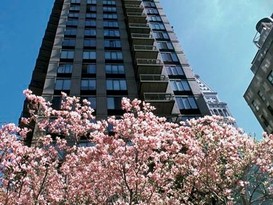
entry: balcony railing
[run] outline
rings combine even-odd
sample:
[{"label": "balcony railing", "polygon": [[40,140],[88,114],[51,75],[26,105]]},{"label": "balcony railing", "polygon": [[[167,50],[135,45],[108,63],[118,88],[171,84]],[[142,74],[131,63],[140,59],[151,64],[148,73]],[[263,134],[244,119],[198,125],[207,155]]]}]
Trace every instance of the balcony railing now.
[{"label": "balcony railing", "polygon": [[153,81],[160,82],[168,82],[168,77],[164,75],[154,74],[141,74],[140,77],[140,81],[143,82],[149,82]]},{"label": "balcony railing", "polygon": [[138,58],[137,60],[137,64],[140,65],[163,65],[161,60],[157,59],[143,59],[145,58],[142,59]]},{"label": "balcony railing", "polygon": [[144,93],[144,100],[147,101],[161,102],[166,101],[164,102],[174,101],[174,95],[169,93]]}]

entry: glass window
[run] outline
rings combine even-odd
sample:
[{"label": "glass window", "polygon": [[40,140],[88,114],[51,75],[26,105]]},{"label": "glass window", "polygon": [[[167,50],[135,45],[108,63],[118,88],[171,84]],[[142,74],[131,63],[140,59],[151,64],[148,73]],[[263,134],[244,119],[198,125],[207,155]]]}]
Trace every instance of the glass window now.
[{"label": "glass window", "polygon": [[170,81],[173,91],[190,91],[190,87],[187,81],[185,80],[172,80]]},{"label": "glass window", "polygon": [[67,20],[66,25],[69,26],[77,26],[78,24],[78,20],[77,19],[73,19],[73,17],[71,20],[71,18]]},{"label": "glass window", "polygon": [[80,6],[78,5],[71,5],[70,7],[70,11],[79,11],[80,10]]},{"label": "glass window", "polygon": [[70,79],[57,79],[55,85],[55,90],[68,90],[70,89],[71,81]]},{"label": "glass window", "polygon": [[104,21],[103,24],[104,22],[104,27],[112,27],[117,28],[118,26],[118,22],[116,21]]},{"label": "glass window", "polygon": [[122,52],[118,51],[106,51],[105,54],[105,59],[108,60],[122,60],[123,58]]},{"label": "glass window", "polygon": [[80,0],[71,0],[71,3],[80,3]]},{"label": "glass window", "polygon": [[105,31],[104,29],[104,36],[109,37],[119,37],[120,35],[120,34],[119,30],[110,30],[106,29]]},{"label": "glass window", "polygon": [[82,79],[81,82],[81,90],[95,90],[96,88],[96,80],[94,79]]},{"label": "glass window", "polygon": [[94,20],[86,20],[85,22],[85,26],[90,27],[95,27],[96,25],[96,21]]},{"label": "glass window", "polygon": [[61,58],[64,59],[73,59],[74,57],[74,51],[70,50],[62,50],[61,53]]},{"label": "glass window", "polygon": [[176,97],[176,100],[178,104],[179,109],[184,110],[192,109],[196,109],[198,108],[195,100],[194,97]]},{"label": "glass window", "polygon": [[96,6],[91,5],[87,5],[87,12],[96,12],[97,8],[96,10]]},{"label": "glass window", "polygon": [[60,64],[58,68],[57,67],[57,72],[60,73],[72,73],[73,65],[71,64]]},{"label": "glass window", "polygon": [[166,62],[179,62],[179,61],[175,53],[172,52],[164,53],[163,52],[161,53],[162,59],[165,63]]},{"label": "glass window", "polygon": [[96,40],[94,39],[84,39],[84,47],[96,47]]},{"label": "glass window", "polygon": [[158,10],[155,8],[148,8],[147,10],[147,14],[158,14]]},{"label": "glass window", "polygon": [[69,18],[78,18],[79,17],[79,13],[77,12],[70,12],[68,15]]},{"label": "glass window", "polygon": [[158,44],[158,48],[162,50],[173,50],[174,49],[172,43],[167,41],[163,41],[165,42],[157,42]]},{"label": "glass window", "polygon": [[258,91],[258,94],[260,98],[264,101],[266,100],[265,96],[264,95],[261,91]]},{"label": "glass window", "polygon": [[125,79],[107,79],[106,82],[106,86],[107,90],[127,90],[126,81]]},{"label": "glass window", "polygon": [[83,51],[83,59],[88,59],[95,60],[96,58],[96,52],[94,51]]},{"label": "glass window", "polygon": [[106,73],[107,74],[125,74],[125,72],[124,65],[122,64],[107,64],[105,65]]},{"label": "glass window", "polygon": [[144,2],[144,6],[147,7],[156,7],[155,3],[153,2]]},{"label": "glass window", "polygon": [[155,31],[154,30],[153,35],[155,39],[160,39],[164,40],[169,39],[168,33],[163,31]]},{"label": "glass window", "polygon": [[148,20],[151,21],[160,21],[161,22],[162,21],[160,17],[161,16],[148,16]]},{"label": "glass window", "polygon": [[90,97],[85,97],[83,98],[87,100],[91,103],[90,106],[91,108],[96,109],[96,97],[94,96],[88,96]]},{"label": "glass window", "polygon": [[95,19],[96,17],[96,13],[86,13],[86,17],[87,19],[90,18]]},{"label": "glass window", "polygon": [[107,108],[110,109],[121,109],[121,103],[122,97],[107,97]]},{"label": "glass window", "polygon": [[273,84],[273,71],[271,71],[268,76],[267,78],[268,80],[271,84],[272,86]]},{"label": "glass window", "polygon": [[64,35],[67,36],[75,36],[77,32],[77,29],[75,28],[67,27],[65,31],[64,30]]},{"label": "glass window", "polygon": [[96,36],[96,30],[94,29],[85,29],[84,34],[86,36],[94,36],[92,37]]},{"label": "glass window", "polygon": [[103,14],[103,18],[106,19],[117,19],[117,14],[109,13],[105,13],[107,14]]},{"label": "glass window", "polygon": [[153,22],[151,23],[150,24],[152,29],[157,30],[164,30],[165,28],[164,24],[162,23],[157,23]]},{"label": "glass window", "polygon": [[72,39],[70,38],[65,38],[63,41],[62,46],[66,46],[73,47],[75,46],[76,41],[73,37]]},{"label": "glass window", "polygon": [[89,4],[96,4],[97,3],[96,0],[86,0],[86,3]]},{"label": "glass window", "polygon": [[103,3],[103,5],[116,5],[116,2],[114,1],[108,0],[104,0]]},{"label": "glass window", "polygon": [[121,48],[121,41],[116,39],[112,39],[114,40],[104,40],[104,47],[109,48]]},{"label": "glass window", "polygon": [[256,111],[259,111],[259,103],[258,105],[257,101],[253,100],[252,103],[252,104]]},{"label": "glass window", "polygon": [[117,11],[116,7],[103,7],[103,12],[117,12]]},{"label": "glass window", "polygon": [[167,65],[166,68],[167,74],[170,75],[184,75],[184,73],[181,66],[171,65]]},{"label": "glass window", "polygon": [[83,71],[82,69],[83,74],[96,74],[96,64],[83,64]]}]

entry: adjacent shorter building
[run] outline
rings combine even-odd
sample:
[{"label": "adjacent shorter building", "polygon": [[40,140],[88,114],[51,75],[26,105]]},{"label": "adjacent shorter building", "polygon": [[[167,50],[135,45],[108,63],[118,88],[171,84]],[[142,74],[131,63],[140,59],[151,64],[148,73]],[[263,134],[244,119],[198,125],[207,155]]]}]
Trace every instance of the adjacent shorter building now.
[{"label": "adjacent shorter building", "polygon": [[244,97],[250,107],[258,120],[265,131],[269,133],[273,133],[273,70],[273,66],[272,62],[273,58],[273,13],[270,17],[264,18],[259,21],[256,26],[257,33],[254,38],[254,43],[259,48],[252,62],[251,72],[253,72],[254,76],[249,86],[244,95]]},{"label": "adjacent shorter building", "polygon": [[[232,118],[232,116],[229,110],[227,103],[221,101],[218,96],[218,93],[213,90],[202,80],[201,80],[199,75],[195,75],[196,80],[199,85],[201,91],[203,95],[203,97],[209,109],[211,115],[216,115],[221,116],[228,119],[228,118]],[[235,126],[235,123],[234,124]]]}]

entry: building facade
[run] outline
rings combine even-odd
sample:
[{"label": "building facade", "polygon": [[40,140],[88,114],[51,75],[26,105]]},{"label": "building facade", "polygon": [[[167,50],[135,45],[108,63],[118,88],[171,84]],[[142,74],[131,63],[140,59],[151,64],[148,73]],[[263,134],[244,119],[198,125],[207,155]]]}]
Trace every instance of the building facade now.
[{"label": "building facade", "polygon": [[[167,117],[171,121],[185,120],[210,114],[209,110],[191,68],[186,59],[173,30],[158,0],[56,0],[51,14],[29,87],[35,94],[40,95],[53,103],[53,107],[59,108],[61,98],[61,90],[69,95],[88,99],[95,110],[96,119],[104,119],[110,115],[122,115],[120,100],[124,96],[131,99],[138,98],[150,103],[156,107],[156,114]],[[27,113],[25,108],[23,115]]]},{"label": "building facade", "polygon": [[259,21],[256,26],[257,33],[254,38],[254,42],[258,49],[258,50],[252,62],[251,71],[253,72],[254,76],[251,82],[244,95],[244,97],[250,107],[261,125],[265,131],[269,133],[273,133],[273,77],[273,19],[273,15],[270,17],[264,18]]}]

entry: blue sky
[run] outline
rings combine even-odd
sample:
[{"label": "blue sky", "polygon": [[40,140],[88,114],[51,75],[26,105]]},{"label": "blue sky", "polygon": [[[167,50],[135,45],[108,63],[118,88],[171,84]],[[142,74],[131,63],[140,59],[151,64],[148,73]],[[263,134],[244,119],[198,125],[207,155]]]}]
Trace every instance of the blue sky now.
[{"label": "blue sky", "polygon": [[[220,99],[228,103],[229,107],[239,126],[249,133],[261,136],[262,130],[258,122],[244,100],[243,95],[247,87],[253,76],[250,70],[251,62],[257,50],[252,41],[255,34],[255,26],[258,20],[273,13],[273,0],[267,0],[161,0],[161,4],[169,20],[173,26],[177,36],[186,55],[195,73],[199,74],[204,81],[213,89],[218,92]],[[1,0],[0,23],[0,74],[2,78],[0,82],[0,90],[1,94],[0,107],[0,123],[12,122],[16,122],[21,112],[24,98],[22,91],[28,86],[38,53],[52,6],[54,1],[52,0]]]}]

